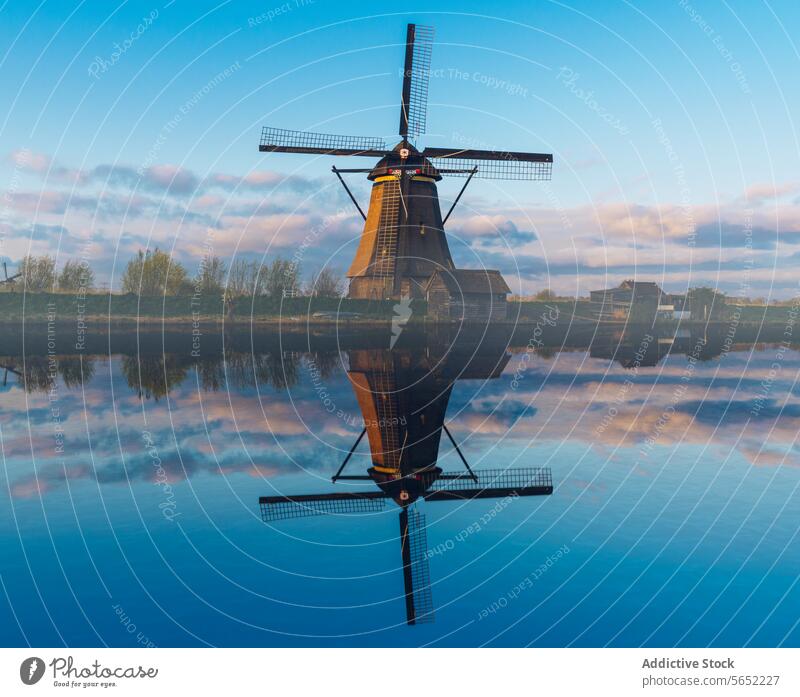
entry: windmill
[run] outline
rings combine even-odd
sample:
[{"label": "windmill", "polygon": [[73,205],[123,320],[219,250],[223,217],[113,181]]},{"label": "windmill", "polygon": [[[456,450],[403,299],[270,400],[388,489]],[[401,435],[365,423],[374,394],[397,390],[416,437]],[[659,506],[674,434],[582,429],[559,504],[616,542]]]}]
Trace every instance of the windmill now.
[{"label": "windmill", "polygon": [[[425,517],[419,503],[552,494],[553,486],[550,468],[472,469],[444,422],[452,386],[457,379],[486,379],[498,377],[510,357],[505,353],[478,354],[468,351],[457,352],[452,346],[446,356],[432,356],[428,350],[355,350],[348,352],[349,364],[348,376],[357,396],[365,426],[331,481],[368,481],[377,485],[377,490],[344,491],[285,496],[263,496],[259,500],[262,519],[266,522],[313,516],[366,513],[383,510],[387,500],[393,500],[399,507],[399,539],[402,564],[407,624],[433,622],[434,612],[431,588]],[[368,434],[372,464],[365,475],[343,475],[344,470],[365,434]],[[445,473],[437,464],[441,432],[446,434],[464,466],[464,471]]]},{"label": "windmill", "polygon": [[4,372],[2,382],[2,387],[7,387],[8,383],[8,376],[9,372],[15,375],[19,378],[23,377],[22,373],[17,370],[16,369],[13,364],[0,363],[0,369],[3,369]]},{"label": "windmill", "polygon": [[[425,284],[435,269],[455,270],[444,230],[444,225],[473,177],[491,179],[522,180],[550,180],[553,158],[551,154],[454,148],[427,147],[419,151],[413,141],[425,132],[431,55],[434,32],[432,27],[410,24],[407,28],[399,129],[401,141],[389,149],[382,138],[337,135],[263,127],[259,150],[268,153],[295,153],[380,158],[376,166],[366,169],[342,169],[332,168],[365,221],[358,248],[347,275],[350,279],[349,297],[374,299],[422,297]],[[363,173],[373,183],[368,211],[364,213],[342,177],[342,173]],[[447,214],[442,218],[436,185],[445,176],[467,177]]]},{"label": "windmill", "polygon": [[0,279],[0,285],[6,285],[4,284],[13,285],[17,278],[21,277],[22,274],[19,272],[11,276],[8,275],[7,264],[6,262],[3,262],[4,279]]}]

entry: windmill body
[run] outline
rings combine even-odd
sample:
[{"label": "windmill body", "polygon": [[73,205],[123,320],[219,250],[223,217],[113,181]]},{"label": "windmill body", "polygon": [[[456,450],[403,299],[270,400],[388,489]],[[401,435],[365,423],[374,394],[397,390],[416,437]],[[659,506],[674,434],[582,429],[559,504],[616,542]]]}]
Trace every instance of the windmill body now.
[{"label": "windmill body", "polygon": [[367,473],[383,491],[400,505],[411,503],[422,495],[441,471],[437,466],[440,442],[447,408],[454,381],[442,370],[432,370],[429,358],[423,354],[407,351],[393,351],[369,349],[348,351],[349,365],[348,376],[359,404],[369,444],[372,465]]},{"label": "windmill body", "polygon": [[[413,141],[425,131],[433,31],[431,27],[409,24],[405,44],[405,66],[401,96],[399,142],[389,150],[382,138],[334,135],[264,127],[259,150],[268,153],[295,153],[378,158],[377,165],[364,169],[333,169],[364,218],[364,226],[354,258],[347,273],[350,279],[349,296],[354,298],[389,299],[424,297],[425,285],[435,271],[446,272],[455,270],[444,229],[447,219],[472,178],[547,180],[551,175],[553,158],[551,154],[468,149],[427,147],[419,151]],[[372,185],[368,213],[364,213],[342,177],[343,172],[366,174]],[[436,184],[445,176],[467,177],[448,214],[443,218]]]},{"label": "windmill body", "polygon": [[400,142],[390,155],[383,158],[367,177],[373,182],[368,212],[356,254],[347,275],[350,279],[349,296],[357,298],[420,297],[425,284],[436,269],[451,270],[455,268],[446,239],[436,184],[442,177],[426,158],[408,143]]}]

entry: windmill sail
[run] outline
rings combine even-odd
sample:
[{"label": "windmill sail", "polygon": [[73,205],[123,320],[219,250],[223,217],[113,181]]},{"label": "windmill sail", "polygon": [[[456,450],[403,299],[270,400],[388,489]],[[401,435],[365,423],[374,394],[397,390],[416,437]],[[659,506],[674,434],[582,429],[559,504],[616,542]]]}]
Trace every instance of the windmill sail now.
[{"label": "windmill sail", "polygon": [[424,495],[425,501],[436,501],[513,496],[549,495],[553,493],[552,474],[550,468],[513,468],[509,469],[497,469],[475,470],[476,482],[469,473],[442,474]]},{"label": "windmill sail", "polygon": [[429,623],[434,621],[434,609],[431,590],[425,516],[414,508],[410,510],[404,508],[400,514],[400,526],[407,622],[409,624]]},{"label": "windmill sail", "polygon": [[546,181],[551,179],[553,158],[552,154],[503,151],[427,147],[423,152],[423,156],[429,159],[441,174],[456,176],[469,176],[473,169],[477,170],[474,176],[478,178],[491,179]]},{"label": "windmill sail", "polygon": [[430,69],[434,31],[434,27],[421,25],[409,24],[407,28],[406,51],[403,80],[400,122],[399,134],[405,138],[409,136],[416,137],[425,132]]},{"label": "windmill sail", "polygon": [[260,152],[296,153],[353,156],[383,157],[386,153],[386,143],[382,138],[372,137],[337,135],[267,127],[263,127],[259,148]]},{"label": "windmill sail", "polygon": [[263,522],[323,515],[377,512],[384,508],[386,496],[382,491],[371,492],[344,492],[325,494],[317,494],[290,496],[276,496],[260,497],[259,502]]}]

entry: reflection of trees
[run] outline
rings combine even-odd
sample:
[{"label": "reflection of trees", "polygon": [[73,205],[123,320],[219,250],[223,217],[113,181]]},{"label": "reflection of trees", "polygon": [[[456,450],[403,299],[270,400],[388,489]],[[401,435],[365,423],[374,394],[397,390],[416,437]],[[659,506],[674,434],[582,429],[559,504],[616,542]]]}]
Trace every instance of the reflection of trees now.
[{"label": "reflection of trees", "polygon": [[94,361],[90,358],[86,357],[69,357],[58,359],[58,369],[65,386],[68,388],[80,387],[86,382],[90,381],[94,375],[95,371]]},{"label": "reflection of trees", "polygon": [[259,383],[266,383],[279,390],[286,389],[297,384],[300,358],[300,354],[291,352],[285,352],[281,354],[262,354],[254,356],[255,375]]},{"label": "reflection of trees", "polygon": [[205,392],[216,392],[220,390],[224,383],[224,373],[222,360],[218,359],[205,359],[197,362],[196,367],[198,373],[200,386]]},{"label": "reflection of trees", "polygon": [[295,385],[298,381],[300,355],[292,352],[264,354],[258,354],[227,352],[225,357],[226,371],[229,386],[238,389],[255,386],[256,382],[260,384],[268,384],[276,389],[282,390]]},{"label": "reflection of trees", "polygon": [[130,388],[136,392],[140,398],[158,400],[167,395],[171,389],[179,385],[185,380],[188,370],[188,364],[175,355],[168,354],[163,356],[123,356],[121,362],[122,371]]},{"label": "reflection of trees", "polygon": [[328,380],[336,371],[339,367],[340,363],[339,353],[336,351],[328,351],[322,352],[318,351],[313,353],[310,358],[310,362],[314,364],[322,380]]},{"label": "reflection of trees", "polygon": [[52,388],[56,374],[60,375],[65,387],[70,388],[80,387],[93,377],[95,370],[94,361],[91,357],[69,356],[29,356],[24,359],[20,357],[0,359],[0,379],[8,379],[8,372],[16,374],[18,383],[29,393],[40,392],[46,392]]},{"label": "reflection of trees", "polygon": [[[258,384],[267,384],[278,390],[285,390],[298,383],[302,355],[294,352],[255,354],[243,352],[227,352],[223,361],[222,356],[193,359],[186,355],[175,354],[153,355],[122,355],[120,359],[121,370],[129,387],[141,398],[159,400],[184,381],[192,368],[196,368],[200,389],[209,392],[218,392],[228,386],[233,389],[251,388]],[[92,379],[96,369],[93,358],[82,356],[50,357],[46,356],[28,356],[24,361],[20,358],[0,359],[0,384],[3,379],[3,367],[7,366],[27,392],[47,392],[52,386],[51,369],[55,368],[65,387],[70,389],[79,387]],[[321,375],[326,378],[335,372],[338,364],[338,353],[315,353],[314,361]]]},{"label": "reflection of trees", "polygon": [[17,370],[21,371],[23,384],[26,391],[30,393],[39,391],[44,392],[49,390],[52,384],[50,369],[48,362],[48,358],[43,356],[29,356],[24,362],[17,365]]},{"label": "reflection of trees", "polygon": [[239,389],[253,386],[255,381],[253,375],[253,369],[250,360],[250,354],[231,352],[227,352],[225,356],[225,374],[229,386]]}]

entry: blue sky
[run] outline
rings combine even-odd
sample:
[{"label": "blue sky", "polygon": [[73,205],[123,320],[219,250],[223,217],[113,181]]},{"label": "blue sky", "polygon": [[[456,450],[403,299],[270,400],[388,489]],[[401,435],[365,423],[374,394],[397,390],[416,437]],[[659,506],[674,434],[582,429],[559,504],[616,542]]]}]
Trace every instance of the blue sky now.
[{"label": "blue sky", "polygon": [[[301,257],[306,274],[326,264],[345,270],[360,231],[359,220],[330,173],[331,157],[264,156],[256,149],[261,125],[395,138],[405,23],[435,25],[427,135],[419,143],[553,152],[556,161],[552,183],[475,182],[447,226],[458,264],[501,268],[513,289],[529,293],[547,287],[580,295],[632,276],[656,280],[672,291],[700,284],[717,286],[732,294],[784,298],[799,294],[797,266],[800,261],[800,139],[793,121],[799,98],[794,88],[800,49],[795,40],[800,10],[793,2],[608,2],[406,3],[402,12],[363,2],[216,3],[159,1],[110,3],[8,2],[0,6],[0,192],[0,256],[13,264],[27,252],[89,257],[101,280],[116,285],[125,262],[142,245],[168,247],[193,271],[207,246],[225,258],[291,256],[311,230],[317,243]],[[460,181],[446,181],[439,187],[444,206],[456,194]],[[354,191],[366,203],[368,183],[353,177]]]}]

